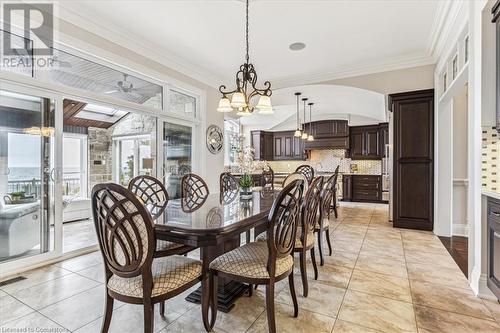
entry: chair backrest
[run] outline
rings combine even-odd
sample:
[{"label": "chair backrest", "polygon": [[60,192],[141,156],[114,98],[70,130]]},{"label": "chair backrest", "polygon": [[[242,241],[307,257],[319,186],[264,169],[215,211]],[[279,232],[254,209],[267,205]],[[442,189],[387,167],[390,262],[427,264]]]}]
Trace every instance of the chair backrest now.
[{"label": "chair backrest", "polygon": [[301,173],[299,173],[295,172],[290,174],[284,179],[282,187],[284,188],[289,184],[295,180],[300,180],[304,181],[303,188],[304,194],[308,189],[309,184],[305,176]]},{"label": "chair backrest", "polygon": [[334,188],[336,188],[337,181],[338,179],[339,169],[340,165],[338,165],[334,171],[334,186],[335,184]]},{"label": "chair backrest", "polygon": [[154,220],[158,218],[163,212],[168,203],[169,197],[165,187],[161,181],[151,176],[144,175],[140,175],[132,179],[131,179],[128,185],[128,189],[142,200],[145,205],[152,205],[150,212]]},{"label": "chair backrest", "polygon": [[276,263],[276,259],[284,257],[288,255],[293,251],[295,244],[296,231],[299,223],[301,197],[303,193],[303,180],[296,179],[289,184],[280,192],[275,200],[268,216],[267,237],[267,243],[269,251],[268,264],[268,270],[271,277],[274,277]]},{"label": "chair backrest", "polygon": [[310,185],[314,178],[314,169],[309,165],[300,165],[295,171],[297,173],[302,173]]},{"label": "chair backrest", "polygon": [[330,176],[325,183],[325,184],[321,193],[321,199],[322,211],[324,217],[329,212],[332,202],[333,196],[335,191],[336,181],[337,178],[335,174],[331,176]]},{"label": "chair backrest", "polygon": [[198,209],[206,200],[209,194],[209,190],[207,185],[205,181],[199,176],[193,173],[188,173],[182,177],[181,182],[181,191],[182,203],[186,209]]},{"label": "chair backrest", "polygon": [[303,244],[307,244],[307,237],[314,237],[314,231],[317,224],[321,223],[322,215],[321,194],[323,187],[323,177],[316,177],[311,184],[308,189],[304,197],[302,205],[301,218],[301,233],[300,238]]},{"label": "chair backrest", "polygon": [[225,172],[220,175],[219,181],[220,187],[220,203],[227,203],[231,202],[235,199],[238,194],[239,185],[237,180],[230,172]]},{"label": "chair backrest", "polygon": [[150,271],[153,258],[153,254],[156,244],[152,218],[135,195],[125,188],[117,184],[109,183],[95,185],[92,190],[92,206],[94,223],[105,265],[107,271],[122,277],[132,277],[140,275],[146,270]]},{"label": "chair backrest", "polygon": [[269,166],[268,165],[268,170],[263,170],[262,172],[261,179],[261,183],[262,187],[274,187],[274,173],[273,169]]}]

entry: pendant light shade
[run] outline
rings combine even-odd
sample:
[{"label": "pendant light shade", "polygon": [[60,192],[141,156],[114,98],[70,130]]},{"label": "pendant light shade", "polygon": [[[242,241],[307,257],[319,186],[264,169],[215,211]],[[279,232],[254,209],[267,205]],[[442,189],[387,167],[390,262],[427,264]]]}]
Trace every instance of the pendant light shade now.
[{"label": "pendant light shade", "polygon": [[229,112],[233,111],[233,108],[231,107],[230,100],[226,97],[222,97],[219,102],[219,104],[217,110],[219,112]]},{"label": "pendant light shade", "polygon": [[244,107],[243,108],[239,108],[237,114],[237,116],[246,117],[246,116],[250,116],[251,114],[251,113],[248,108]]},{"label": "pendant light shade", "polygon": [[300,92],[296,92],[295,94],[297,101],[297,109],[296,113],[297,119],[297,127],[295,132],[294,133],[294,137],[300,138],[302,135],[302,133],[299,127],[299,98],[301,94]]},{"label": "pendant light shade", "polygon": [[246,106],[246,103],[244,94],[241,92],[235,92],[232,96],[231,102],[231,106],[234,108],[242,108]]},{"label": "pendant light shade", "polygon": [[259,111],[259,114],[263,114],[267,115],[275,113],[273,111],[273,110],[270,97],[266,95],[261,95],[263,96],[260,96],[258,103],[255,108]]},{"label": "pendant light shade", "polygon": [[307,141],[314,141],[314,136],[312,134],[312,105],[315,103],[308,103],[309,107],[310,114],[309,131],[309,135],[307,139]]}]

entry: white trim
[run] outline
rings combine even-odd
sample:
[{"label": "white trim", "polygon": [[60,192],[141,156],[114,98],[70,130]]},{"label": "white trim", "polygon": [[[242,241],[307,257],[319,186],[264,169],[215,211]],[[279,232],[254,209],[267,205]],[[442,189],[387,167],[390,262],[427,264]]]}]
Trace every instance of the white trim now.
[{"label": "white trim", "polygon": [[489,300],[493,301],[497,301],[497,298],[489,288],[488,289],[486,274],[481,274],[480,278],[479,276],[478,289],[477,296],[480,298]]},{"label": "white trim", "polygon": [[434,54],[439,39],[443,32],[443,28],[445,24],[453,1],[439,1],[436,8],[434,20],[429,37],[427,44],[427,49],[429,54]]},{"label": "white trim", "polygon": [[[452,227],[452,235],[454,236],[458,236],[467,237],[468,239],[469,231],[469,227],[468,222],[467,220],[463,221],[455,221],[454,219]],[[464,223],[459,223],[462,222]]]},{"label": "white trim", "polygon": [[434,40],[431,40],[429,47],[430,54],[437,59],[440,59],[450,37],[456,31],[455,25],[458,19],[468,18],[468,15],[463,15],[468,9],[468,5],[467,1],[455,1],[453,0],[439,6],[437,10],[443,10],[443,14],[438,19],[438,23],[434,27],[435,30],[432,31],[431,36]]}]

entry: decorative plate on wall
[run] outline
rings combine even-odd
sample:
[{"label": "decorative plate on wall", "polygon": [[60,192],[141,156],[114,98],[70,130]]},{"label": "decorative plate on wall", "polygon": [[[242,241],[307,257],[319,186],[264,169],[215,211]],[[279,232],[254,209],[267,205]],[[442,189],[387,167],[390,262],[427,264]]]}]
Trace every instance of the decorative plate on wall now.
[{"label": "decorative plate on wall", "polygon": [[220,152],[222,149],[224,142],[223,137],[223,133],[220,127],[216,125],[211,125],[207,128],[206,137],[206,144],[208,149],[212,154],[216,154]]}]

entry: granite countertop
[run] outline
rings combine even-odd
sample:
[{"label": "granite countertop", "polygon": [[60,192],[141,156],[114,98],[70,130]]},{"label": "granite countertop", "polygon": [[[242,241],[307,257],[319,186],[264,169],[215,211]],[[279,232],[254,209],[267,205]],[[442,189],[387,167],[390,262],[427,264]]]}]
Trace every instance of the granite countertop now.
[{"label": "granite countertop", "polygon": [[500,200],[500,193],[498,192],[486,191],[482,191],[482,195],[487,196]]}]

